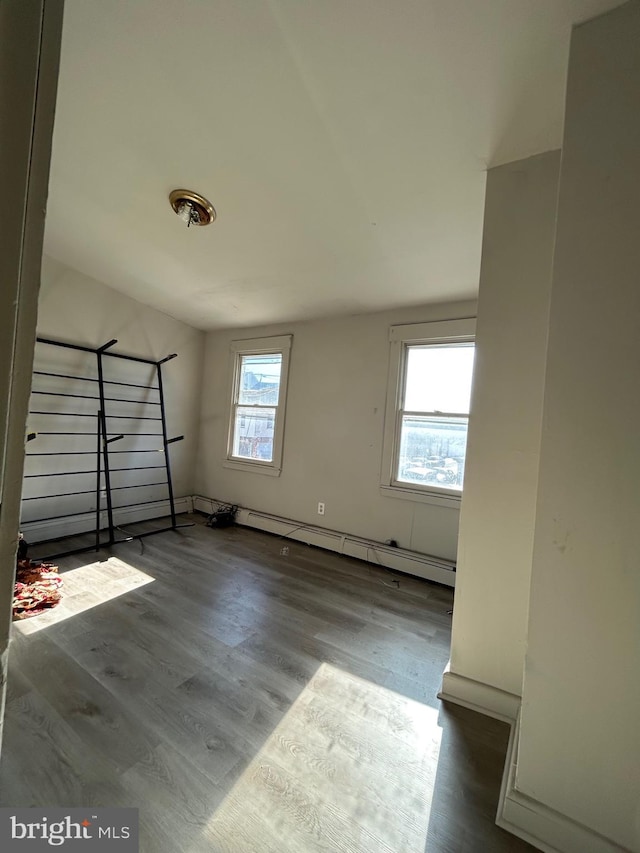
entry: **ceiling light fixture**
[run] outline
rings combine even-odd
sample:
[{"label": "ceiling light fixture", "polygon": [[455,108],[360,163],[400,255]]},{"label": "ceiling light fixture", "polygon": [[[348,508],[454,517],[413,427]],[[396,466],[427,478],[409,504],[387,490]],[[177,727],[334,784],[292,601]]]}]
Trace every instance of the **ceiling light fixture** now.
[{"label": "ceiling light fixture", "polygon": [[174,211],[188,226],[195,225],[202,226],[207,225],[215,221],[217,215],[213,206],[206,198],[192,191],[182,189],[172,190],[169,196],[170,203]]}]

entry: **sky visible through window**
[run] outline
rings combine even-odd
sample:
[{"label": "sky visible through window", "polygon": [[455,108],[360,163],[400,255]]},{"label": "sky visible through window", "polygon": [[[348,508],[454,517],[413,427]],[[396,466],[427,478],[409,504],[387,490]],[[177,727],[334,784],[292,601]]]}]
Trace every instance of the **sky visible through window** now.
[{"label": "sky visible through window", "polygon": [[475,349],[473,345],[450,345],[446,346],[411,346],[408,351],[404,407],[404,411],[439,412],[454,414],[468,414],[469,410],[474,353]]}]

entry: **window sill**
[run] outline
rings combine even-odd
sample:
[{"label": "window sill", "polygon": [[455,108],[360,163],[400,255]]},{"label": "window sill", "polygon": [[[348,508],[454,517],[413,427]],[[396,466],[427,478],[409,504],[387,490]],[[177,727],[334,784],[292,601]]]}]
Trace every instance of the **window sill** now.
[{"label": "window sill", "polygon": [[243,461],[227,459],[223,463],[223,467],[252,473],[257,473],[270,476],[280,476],[281,468],[270,465],[258,463],[250,461]]},{"label": "window sill", "polygon": [[388,485],[380,485],[380,494],[384,497],[406,500],[418,503],[423,503],[460,510],[461,496],[448,494],[440,494],[433,492]]}]

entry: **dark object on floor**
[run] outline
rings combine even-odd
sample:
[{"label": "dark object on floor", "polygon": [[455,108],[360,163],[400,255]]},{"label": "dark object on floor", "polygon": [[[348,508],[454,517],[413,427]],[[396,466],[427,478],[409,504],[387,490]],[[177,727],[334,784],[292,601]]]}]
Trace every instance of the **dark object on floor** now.
[{"label": "dark object on floor", "polygon": [[206,523],[207,526],[214,528],[225,528],[235,524],[235,519],[238,509],[238,505],[222,505],[214,512],[208,516]]},{"label": "dark object on floor", "polygon": [[28,544],[24,537],[22,533],[19,533],[18,546],[17,557],[18,563],[27,559],[28,551]]}]

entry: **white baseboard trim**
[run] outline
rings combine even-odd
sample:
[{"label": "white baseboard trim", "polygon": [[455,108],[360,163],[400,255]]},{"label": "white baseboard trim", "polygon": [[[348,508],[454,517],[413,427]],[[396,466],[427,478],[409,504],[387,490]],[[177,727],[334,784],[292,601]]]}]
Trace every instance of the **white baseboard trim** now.
[{"label": "white baseboard trim", "polygon": [[[434,557],[335,531],[245,508],[239,508],[236,518],[237,523],[359,559],[391,569],[443,584],[451,587],[455,586],[455,563]],[[219,505],[220,501],[202,496],[193,496],[194,510],[210,514],[213,505]]]},{"label": "white baseboard trim", "polygon": [[546,853],[631,853],[627,849],[538,801],[519,792],[515,786],[518,754],[519,720],[513,726],[509,742],[496,819],[497,825]]},{"label": "white baseboard trim", "polygon": [[442,700],[454,703],[508,723],[514,723],[520,707],[521,697],[487,684],[451,672],[448,665],[443,675],[442,689],[437,696]]},{"label": "white baseboard trim", "polygon": [[[95,512],[88,512],[87,514],[66,519],[54,519],[49,521],[35,522],[25,522],[21,524],[20,529],[28,543],[33,544],[85,532],[94,529],[95,523]],[[140,521],[170,516],[170,507],[168,499],[163,501],[143,506],[115,509],[113,514],[115,526],[123,526]],[[185,513],[193,511],[193,502],[190,495],[174,499],[175,513]],[[101,515],[101,523],[104,529],[107,525],[107,515],[105,510]]]}]

